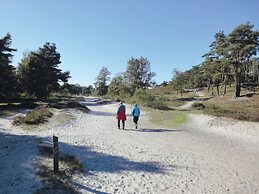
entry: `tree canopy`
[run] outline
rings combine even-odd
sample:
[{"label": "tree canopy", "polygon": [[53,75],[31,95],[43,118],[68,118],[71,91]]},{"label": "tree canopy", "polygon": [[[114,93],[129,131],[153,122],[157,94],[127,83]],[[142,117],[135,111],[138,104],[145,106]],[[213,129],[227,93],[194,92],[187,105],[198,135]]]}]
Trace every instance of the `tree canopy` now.
[{"label": "tree canopy", "polygon": [[128,88],[126,85],[124,78],[124,74],[121,73],[116,75],[115,76],[111,81],[108,88],[108,93],[112,96],[120,96],[124,97],[129,93]]},{"label": "tree canopy", "polygon": [[57,51],[56,46],[54,43],[51,44],[47,42],[41,47],[36,51],[28,53],[30,54],[25,55],[18,67],[18,73],[19,83],[21,87],[22,87],[24,91],[28,92],[28,94],[33,95],[39,98],[46,97],[53,91],[57,91],[60,85],[59,84],[60,81],[67,82],[70,72],[61,72],[63,71],[57,67],[61,63],[60,59],[60,55]]},{"label": "tree canopy", "polygon": [[155,73],[151,71],[149,59],[143,57],[137,58],[135,58],[131,57],[131,58],[127,63],[127,68],[125,74],[125,80],[129,89],[133,95],[136,89],[145,89],[150,86],[154,84],[153,78],[155,75]]},{"label": "tree canopy", "polygon": [[17,50],[12,48],[11,47],[12,39],[10,34],[9,33],[4,36],[4,37],[0,39],[0,99],[8,99],[12,98],[16,96],[16,89],[17,83],[16,79],[15,70],[14,66],[11,65],[13,54],[11,54]]},{"label": "tree canopy", "polygon": [[254,25],[249,23],[245,23],[247,24],[242,24],[236,27],[229,35],[225,36],[215,36],[216,41],[212,48],[212,52],[216,53],[220,57],[226,59],[229,64],[231,64],[233,70],[235,81],[235,96],[238,97],[240,96],[241,88],[241,83],[244,82],[243,78],[244,72],[244,68],[246,64],[251,63],[252,56],[256,56],[258,49],[259,44],[258,42],[259,32],[253,30]]},{"label": "tree canopy", "polygon": [[111,74],[107,67],[102,67],[102,68],[99,72],[98,76],[96,78],[95,86],[97,94],[102,96],[107,94],[108,92],[108,87],[107,83],[110,79],[110,74]]},{"label": "tree canopy", "polygon": [[203,56],[206,59],[200,65],[196,66],[189,70],[181,73],[182,80],[186,80],[184,77],[188,78],[187,81],[179,82],[180,77],[177,80],[173,79],[172,84],[177,85],[181,84],[185,87],[202,87],[207,84],[208,90],[212,87],[216,86],[218,95],[220,95],[219,86],[224,86],[224,93],[226,93],[226,85],[235,82],[235,91],[234,96],[239,98],[241,91],[241,87],[253,87],[259,85],[259,73],[258,75],[259,64],[257,56],[257,52],[259,49],[259,41],[258,43],[259,32],[253,29],[254,25],[247,23],[238,26],[231,32],[226,36],[223,31],[220,31],[215,34],[214,39],[210,46],[210,51]]}]

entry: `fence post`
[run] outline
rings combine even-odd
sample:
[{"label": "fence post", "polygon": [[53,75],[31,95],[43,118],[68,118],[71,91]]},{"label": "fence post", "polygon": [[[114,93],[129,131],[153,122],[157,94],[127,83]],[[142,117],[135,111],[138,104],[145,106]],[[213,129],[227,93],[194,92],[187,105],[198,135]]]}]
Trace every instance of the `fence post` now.
[{"label": "fence post", "polygon": [[59,160],[58,151],[59,153],[58,146],[58,137],[54,136],[53,137],[53,144],[54,142],[53,147],[53,162],[54,174],[58,173],[59,171]]}]

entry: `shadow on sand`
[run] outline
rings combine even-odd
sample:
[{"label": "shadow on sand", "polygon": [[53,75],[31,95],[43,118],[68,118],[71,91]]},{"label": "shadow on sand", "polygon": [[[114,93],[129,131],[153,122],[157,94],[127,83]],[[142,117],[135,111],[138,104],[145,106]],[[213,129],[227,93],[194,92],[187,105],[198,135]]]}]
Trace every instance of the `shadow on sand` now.
[{"label": "shadow on sand", "polygon": [[[141,172],[160,173],[164,174],[167,168],[158,162],[152,161],[134,161],[122,156],[116,156],[95,151],[93,148],[86,146],[70,145],[72,144],[64,143],[61,138],[59,144],[60,153],[73,155],[79,158],[84,170],[83,171],[84,176],[92,175],[96,172],[101,172],[116,173],[124,171],[134,171]],[[27,169],[23,166],[28,162],[35,159],[32,157],[37,157],[38,152],[37,149],[38,144],[43,141],[47,141],[52,142],[52,137],[41,138],[37,136],[23,135],[12,135],[4,133],[0,133],[0,148],[3,149],[9,150],[9,155],[13,155],[14,159],[12,163],[9,162],[9,160],[5,160],[4,154],[6,154],[6,151],[0,151],[0,157],[2,158],[0,163],[2,167],[8,170],[12,169],[14,167],[21,170],[20,180],[24,180],[20,181],[15,180],[15,175],[12,175],[12,171],[9,173],[1,171],[0,174],[0,182],[5,182],[6,179],[11,183],[7,185],[11,185],[14,184],[18,187],[22,188],[25,181],[30,181],[32,185],[39,185],[33,178],[27,177]],[[85,185],[77,183],[72,183],[74,187],[93,193],[98,193],[102,194],[106,192],[96,190],[95,188],[91,188]],[[31,144],[30,148],[33,149],[35,154],[32,154],[30,150],[25,152],[22,149],[21,143],[27,144],[29,143]],[[8,186],[0,187],[0,194],[12,188]],[[15,160],[15,155],[19,154],[19,160]],[[150,130],[145,130],[143,131],[147,132]],[[29,174],[35,172],[28,172]],[[35,186],[34,189],[39,188]]]},{"label": "shadow on sand", "polygon": [[11,135],[7,133],[0,132],[0,182],[1,186],[0,189],[0,193],[31,193],[31,187],[37,188],[40,184],[39,180],[34,178],[33,174],[36,167],[34,162],[35,156],[38,152],[37,146],[41,139],[37,136],[21,135]]},{"label": "shadow on sand", "polygon": [[123,130],[128,131],[143,132],[155,132],[153,133],[160,132],[180,132],[183,130],[173,129],[147,129],[143,128],[145,129],[125,129]]},{"label": "shadow on sand", "polygon": [[113,102],[108,100],[94,99],[95,100],[90,100],[80,101],[80,104],[86,106],[94,106],[103,105],[112,104]]},{"label": "shadow on sand", "polygon": [[92,115],[99,116],[116,116],[116,113],[103,112],[99,111],[90,111],[87,113]]},{"label": "shadow on sand", "polygon": [[120,156],[116,156],[99,152],[93,150],[91,147],[74,145],[67,144],[60,142],[59,144],[61,149],[66,150],[66,152],[71,152],[68,154],[72,154],[77,153],[78,156],[84,167],[87,166],[86,172],[91,174],[91,171],[96,172],[100,172],[117,173],[125,170],[128,171],[133,171],[157,173],[164,173],[164,167],[159,164],[161,163],[157,162],[139,162],[133,161],[125,157]]}]

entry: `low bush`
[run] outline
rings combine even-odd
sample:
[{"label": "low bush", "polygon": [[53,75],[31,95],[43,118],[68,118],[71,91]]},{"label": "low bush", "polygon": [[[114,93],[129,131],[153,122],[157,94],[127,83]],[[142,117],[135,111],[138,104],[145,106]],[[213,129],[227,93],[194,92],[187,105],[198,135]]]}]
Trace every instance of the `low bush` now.
[{"label": "low bush", "polygon": [[53,113],[48,109],[34,109],[25,116],[19,116],[15,117],[13,121],[13,125],[19,125],[23,124],[36,125],[45,122],[47,119],[48,118],[52,117]]},{"label": "low bush", "polygon": [[67,108],[75,108],[85,112],[88,112],[89,110],[86,106],[81,104],[77,101],[72,101],[65,103],[67,104]]},{"label": "low bush", "polygon": [[161,95],[158,99],[153,95],[148,93],[144,90],[140,89],[137,89],[134,94],[133,97],[134,100],[133,101],[143,105],[149,107],[160,110],[170,110],[170,108],[166,105],[162,99],[167,100],[169,100],[163,95]]},{"label": "low bush", "polygon": [[158,100],[163,101],[170,101],[170,98],[164,94],[159,94],[158,98],[157,96]]},{"label": "low bush", "polygon": [[149,107],[160,110],[172,110],[162,101],[154,100],[156,101],[150,101],[146,102],[146,106]]},{"label": "low bush", "polygon": [[147,93],[145,90],[141,89],[136,89],[134,94],[133,97],[135,100],[142,102],[146,102],[153,101],[155,100],[155,96],[152,95]]},{"label": "low bush", "polygon": [[202,103],[196,102],[192,105],[192,108],[199,110],[203,110],[205,107]]},{"label": "low bush", "polygon": [[89,110],[85,105],[80,104],[80,102],[78,101],[66,101],[68,102],[64,101],[66,102],[57,102],[49,104],[49,105],[51,108],[64,109],[69,108],[73,108],[86,112],[90,111]]}]

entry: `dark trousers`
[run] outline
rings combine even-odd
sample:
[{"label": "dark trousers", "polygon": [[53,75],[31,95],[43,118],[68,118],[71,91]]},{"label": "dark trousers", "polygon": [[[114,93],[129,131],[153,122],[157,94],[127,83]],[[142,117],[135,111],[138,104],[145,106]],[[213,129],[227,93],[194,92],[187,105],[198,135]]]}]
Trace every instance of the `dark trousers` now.
[{"label": "dark trousers", "polygon": [[137,126],[138,124],[139,117],[137,116],[133,116],[133,121]]},{"label": "dark trousers", "polygon": [[120,121],[122,121],[122,127],[124,130],[125,124],[125,120],[118,120],[118,128],[120,128]]}]

